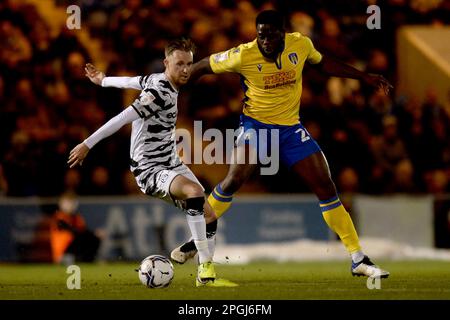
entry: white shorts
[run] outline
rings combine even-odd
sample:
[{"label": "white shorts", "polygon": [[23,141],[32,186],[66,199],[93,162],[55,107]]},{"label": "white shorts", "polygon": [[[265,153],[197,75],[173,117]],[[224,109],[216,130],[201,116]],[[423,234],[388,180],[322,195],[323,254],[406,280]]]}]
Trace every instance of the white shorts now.
[{"label": "white shorts", "polygon": [[[172,182],[176,176],[181,175],[189,179],[199,185],[202,189],[204,191],[203,187],[193,173],[185,164],[181,164],[179,167],[169,170],[164,169],[150,175],[147,180],[145,185],[140,185],[138,179],[137,181],[140,188],[143,193],[153,196],[174,204],[176,206],[182,209],[183,207],[182,205],[183,201],[176,200],[171,197],[170,192],[170,187]],[[144,171],[141,175],[145,175]]]}]

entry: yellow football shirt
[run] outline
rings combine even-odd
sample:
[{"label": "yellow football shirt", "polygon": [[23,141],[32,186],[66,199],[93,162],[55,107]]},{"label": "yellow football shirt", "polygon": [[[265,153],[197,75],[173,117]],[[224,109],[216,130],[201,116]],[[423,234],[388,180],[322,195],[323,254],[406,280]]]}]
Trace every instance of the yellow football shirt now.
[{"label": "yellow football shirt", "polygon": [[210,64],[214,73],[232,72],[240,74],[243,82],[245,98],[244,114],[266,124],[293,125],[299,123],[299,112],[302,89],[302,71],[306,60],[313,65],[321,62],[322,56],[314,47],[311,39],[298,33],[286,33],[285,40],[285,47],[281,55],[281,64],[267,60],[261,53],[258,47],[256,39],[253,41],[210,56]]}]

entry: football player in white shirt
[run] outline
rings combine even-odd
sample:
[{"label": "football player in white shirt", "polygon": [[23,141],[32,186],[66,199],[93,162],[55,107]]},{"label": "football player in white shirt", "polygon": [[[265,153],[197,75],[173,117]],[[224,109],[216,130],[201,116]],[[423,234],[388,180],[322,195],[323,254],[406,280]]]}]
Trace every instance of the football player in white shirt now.
[{"label": "football player in white shirt", "polygon": [[68,162],[71,168],[82,163],[91,148],[100,141],[114,133],[127,123],[132,123],[132,127],[130,151],[130,169],[133,173],[139,186],[143,193],[171,202],[186,213],[187,220],[199,257],[199,263],[196,281],[196,286],[236,286],[237,284],[224,279],[217,279],[212,259],[213,254],[208,247],[208,241],[214,241],[213,237],[207,238],[205,211],[207,220],[215,220],[214,212],[205,202],[204,189],[189,168],[183,163],[177,154],[175,136],[175,128],[177,116],[177,100],[179,88],[188,82],[193,62],[194,45],[190,40],[181,39],[170,42],[165,49],[164,73],[135,77],[107,77],[89,64],[86,69],[86,74],[95,84],[123,88],[132,88],[142,90],[140,96],[128,107],[122,112],[110,120],[71,151]]}]

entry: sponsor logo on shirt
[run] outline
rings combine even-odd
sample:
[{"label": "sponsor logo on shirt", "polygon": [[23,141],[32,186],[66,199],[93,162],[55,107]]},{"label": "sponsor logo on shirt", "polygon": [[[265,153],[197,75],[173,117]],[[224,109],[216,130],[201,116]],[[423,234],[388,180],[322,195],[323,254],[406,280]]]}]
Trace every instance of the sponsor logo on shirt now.
[{"label": "sponsor logo on shirt", "polygon": [[265,83],[264,89],[271,89],[287,85],[291,85],[296,83],[296,72],[295,70],[291,70],[286,72],[280,72],[269,76],[265,76],[263,77],[264,85]]}]

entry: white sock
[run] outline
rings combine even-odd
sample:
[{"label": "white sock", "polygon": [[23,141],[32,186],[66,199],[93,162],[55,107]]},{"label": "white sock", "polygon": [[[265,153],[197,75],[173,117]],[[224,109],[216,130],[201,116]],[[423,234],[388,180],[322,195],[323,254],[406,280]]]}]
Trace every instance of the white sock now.
[{"label": "white sock", "polygon": [[194,242],[198,251],[199,262],[200,264],[211,261],[212,260],[210,255],[209,253],[208,244],[207,240],[194,240]]},{"label": "white sock", "polygon": [[211,256],[209,252],[207,239],[206,236],[206,226],[205,219],[203,215],[192,216],[190,215],[186,215],[189,227],[195,244],[198,251],[199,262],[202,263],[206,262],[211,261]]},{"label": "white sock", "polygon": [[364,258],[364,253],[360,250],[351,254],[352,261],[355,263],[361,262]]},{"label": "white sock", "polygon": [[216,237],[215,235],[207,239],[208,243],[208,247],[211,258],[212,259],[213,259],[215,251],[216,241]]}]

